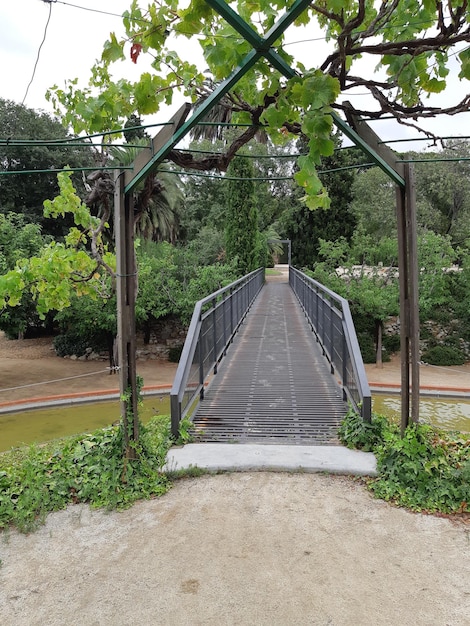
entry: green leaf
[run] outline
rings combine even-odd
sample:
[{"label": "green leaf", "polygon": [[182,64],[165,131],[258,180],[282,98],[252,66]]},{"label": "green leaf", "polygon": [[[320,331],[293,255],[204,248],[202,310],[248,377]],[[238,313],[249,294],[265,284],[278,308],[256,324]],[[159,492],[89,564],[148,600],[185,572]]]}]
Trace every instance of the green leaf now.
[{"label": "green leaf", "polygon": [[102,55],[102,60],[109,62],[114,62],[125,59],[125,56],[123,50],[123,42],[118,42],[115,34],[111,32],[110,36],[110,40],[107,40],[104,45]]},{"label": "green leaf", "polygon": [[461,78],[470,80],[470,48],[466,48],[466,49],[459,53],[458,57],[459,57],[461,64],[461,68],[458,76]]}]

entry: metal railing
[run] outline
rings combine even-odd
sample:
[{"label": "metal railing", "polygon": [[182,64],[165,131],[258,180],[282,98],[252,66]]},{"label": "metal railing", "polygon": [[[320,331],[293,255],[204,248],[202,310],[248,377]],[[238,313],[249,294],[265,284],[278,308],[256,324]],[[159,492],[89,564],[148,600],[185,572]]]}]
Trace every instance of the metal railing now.
[{"label": "metal railing", "polygon": [[362,416],[365,421],[371,421],[371,395],[348,301],[305,274],[290,266],[289,271],[289,282],[300,303],[321,346],[324,354],[330,363],[332,373],[336,372],[341,379],[344,396]]},{"label": "metal railing", "polygon": [[262,287],[265,279],[265,270],[261,268],[202,299],[196,303],[179,363],[170,395],[171,409],[171,429],[174,436],[178,435],[180,422],[186,415],[188,411],[199,399],[203,399],[205,382],[211,373],[217,374],[217,365],[223,357],[237,330]]}]

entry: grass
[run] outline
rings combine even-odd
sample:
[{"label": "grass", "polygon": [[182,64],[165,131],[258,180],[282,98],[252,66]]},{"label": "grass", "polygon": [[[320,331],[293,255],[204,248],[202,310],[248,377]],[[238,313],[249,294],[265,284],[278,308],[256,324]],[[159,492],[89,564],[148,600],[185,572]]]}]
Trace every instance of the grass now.
[{"label": "grass", "polygon": [[282,275],[282,273],[281,271],[270,268],[266,268],[265,271],[265,275],[268,276],[278,276]]}]

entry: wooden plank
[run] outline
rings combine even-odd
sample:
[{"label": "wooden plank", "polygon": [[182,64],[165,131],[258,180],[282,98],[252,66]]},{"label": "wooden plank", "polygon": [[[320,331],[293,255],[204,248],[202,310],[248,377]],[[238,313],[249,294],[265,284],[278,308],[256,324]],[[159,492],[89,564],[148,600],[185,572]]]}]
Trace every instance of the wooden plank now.
[{"label": "wooden plank", "polygon": [[343,104],[348,107],[345,111],[346,119],[350,125],[363,140],[367,143],[369,147],[379,155],[382,160],[402,178],[404,178],[404,164],[399,161],[395,152],[386,145],[381,142],[380,138],[362,117],[356,114],[353,107],[350,102],[344,102]]},{"label": "wooden plank", "polygon": [[[154,136],[150,143],[150,149],[146,148],[140,150],[135,159],[133,165],[133,170],[125,170],[124,186],[127,188],[139,182],[139,175],[142,170],[146,168],[153,158],[181,126],[186,119],[191,109],[190,103],[185,103],[169,121],[168,125],[163,126],[161,130]],[[155,169],[158,165],[158,162],[155,162]],[[148,175],[152,172],[148,170]]]}]

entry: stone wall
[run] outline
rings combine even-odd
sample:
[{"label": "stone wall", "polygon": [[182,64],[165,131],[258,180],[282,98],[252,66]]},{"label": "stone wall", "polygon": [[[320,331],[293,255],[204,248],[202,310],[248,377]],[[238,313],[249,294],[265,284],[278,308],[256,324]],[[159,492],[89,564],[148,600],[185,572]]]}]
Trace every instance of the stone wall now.
[{"label": "stone wall", "polygon": [[[444,346],[449,338],[458,336],[458,332],[460,324],[460,320],[453,320],[444,326],[433,320],[430,320],[423,323],[421,328],[420,349],[421,354],[428,349],[429,339],[423,338],[423,335],[432,338],[433,342]],[[396,316],[387,319],[384,323],[384,334],[389,335],[400,335],[400,318]],[[458,340],[458,346],[468,360],[470,360],[470,342],[460,338]]]},{"label": "stone wall", "polygon": [[[138,333],[136,355],[138,360],[168,360],[170,348],[177,347],[184,345],[187,329],[181,323],[179,319],[170,316],[164,319],[154,321],[148,330],[147,334],[148,342],[145,342],[145,334],[142,332]],[[72,360],[89,361],[109,361],[109,355],[107,351],[94,352],[90,346],[82,356],[72,355],[64,357]]]}]

